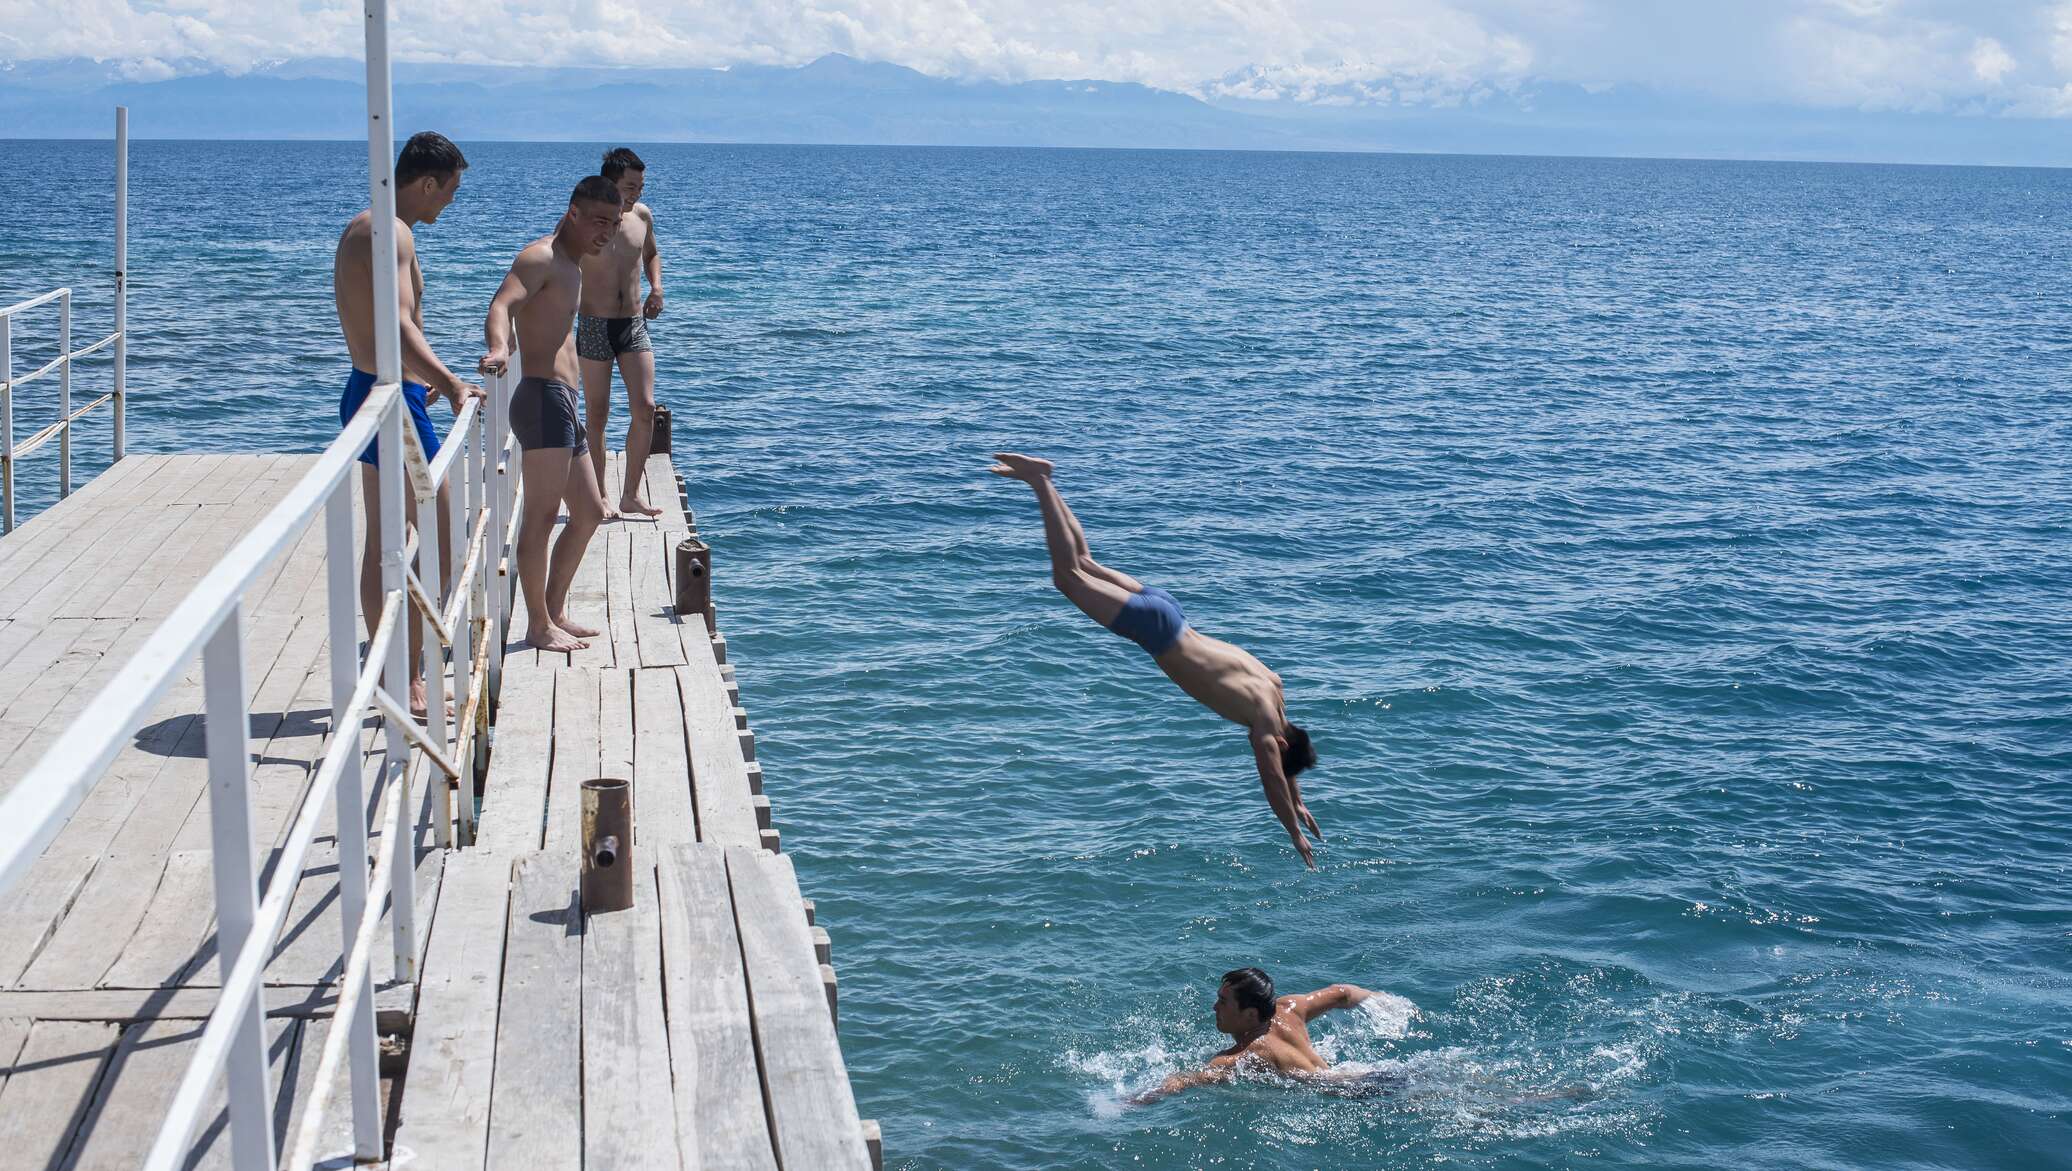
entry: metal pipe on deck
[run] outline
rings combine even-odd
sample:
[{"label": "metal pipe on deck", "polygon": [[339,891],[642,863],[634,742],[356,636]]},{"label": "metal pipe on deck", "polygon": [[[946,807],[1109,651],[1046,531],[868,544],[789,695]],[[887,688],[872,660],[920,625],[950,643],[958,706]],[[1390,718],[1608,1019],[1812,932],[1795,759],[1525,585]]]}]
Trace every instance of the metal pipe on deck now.
[{"label": "metal pipe on deck", "polygon": [[583,856],[580,881],[580,897],[583,910],[588,914],[625,910],[632,906],[634,897],[633,836],[630,783],[624,779],[602,778],[584,781],[581,786]]},{"label": "metal pipe on deck", "polygon": [[59,373],[60,389],[60,407],[59,418],[66,421],[59,433],[61,474],[60,479],[60,499],[69,497],[72,483],[70,426],[71,412],[71,316],[72,298],[68,288],[60,301],[60,342],[61,364]]},{"label": "metal pipe on deck", "polygon": [[0,514],[0,534],[14,530],[16,519],[13,485],[14,473],[13,448],[14,444],[12,348],[12,316],[0,317]]}]

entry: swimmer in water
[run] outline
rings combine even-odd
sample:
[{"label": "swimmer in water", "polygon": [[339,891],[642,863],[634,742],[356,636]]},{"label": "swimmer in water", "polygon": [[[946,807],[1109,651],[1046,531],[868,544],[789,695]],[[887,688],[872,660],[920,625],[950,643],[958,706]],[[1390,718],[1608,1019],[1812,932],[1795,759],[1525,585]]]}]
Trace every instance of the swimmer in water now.
[{"label": "swimmer in water", "polygon": [[1291,722],[1286,714],[1281,677],[1240,647],[1204,634],[1190,626],[1174,596],[1092,559],[1084,531],[1056,488],[1051,461],[1013,453],[999,453],[989,472],[1029,484],[1041,511],[1055,587],[1097,623],[1140,645],[1182,690],[1216,714],[1246,728],[1265,797],[1305,865],[1316,867],[1304,830],[1322,841],[1321,829],[1305,803],[1296,777],[1318,759],[1307,731]]},{"label": "swimmer in water", "polygon": [[1259,968],[1247,966],[1224,975],[1213,1009],[1218,1030],[1232,1037],[1234,1043],[1200,1069],[1172,1075],[1157,1087],[1129,1097],[1128,1105],[1144,1105],[1192,1087],[1229,1080],[1240,1068],[1252,1068],[1299,1078],[1327,1077],[1328,1064],[1310,1043],[1307,1022],[1329,1011],[1357,1006],[1375,993],[1351,984],[1338,984],[1304,995],[1276,997],[1271,977]]}]

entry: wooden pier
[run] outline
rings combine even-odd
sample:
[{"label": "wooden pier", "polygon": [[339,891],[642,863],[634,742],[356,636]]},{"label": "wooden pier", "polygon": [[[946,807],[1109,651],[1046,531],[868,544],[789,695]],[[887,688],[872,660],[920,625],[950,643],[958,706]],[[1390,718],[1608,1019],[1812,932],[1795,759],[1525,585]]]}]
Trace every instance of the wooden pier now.
[{"label": "wooden pier", "polygon": [[[875,1125],[859,1121],[838,1043],[829,945],[780,845],[723,637],[675,607],[675,544],[695,531],[667,455],[652,456],[644,472],[660,520],[609,522],[593,540],[572,592],[571,613],[606,629],[589,649],[565,655],[505,645],[475,842],[440,847],[434,806],[467,799],[417,757],[412,849],[418,948],[414,974],[384,955],[375,962],[389,1165],[398,1168],[760,1168],[825,1171],[869,1168],[878,1156]],[[219,996],[200,664],[172,688],[0,907],[0,1163],[47,1171],[140,1165]],[[16,785],[86,699],[108,684],[201,577],[317,459],[296,455],[132,456],[0,542],[0,797]],[[265,572],[244,610],[252,833],[268,869],[333,738],[324,523],[320,517]],[[310,1102],[342,964],[337,841],[322,831],[304,859],[285,928],[265,967],[266,1040],[277,1147],[289,1145]],[[583,781],[604,776],[633,782],[635,899],[631,910],[585,915],[578,899]],[[187,1166],[230,1166],[231,1129],[220,1080]],[[351,1165],[352,1111],[334,1106],[325,1117],[322,1167]],[[372,721],[353,731],[371,775],[388,747]]]}]

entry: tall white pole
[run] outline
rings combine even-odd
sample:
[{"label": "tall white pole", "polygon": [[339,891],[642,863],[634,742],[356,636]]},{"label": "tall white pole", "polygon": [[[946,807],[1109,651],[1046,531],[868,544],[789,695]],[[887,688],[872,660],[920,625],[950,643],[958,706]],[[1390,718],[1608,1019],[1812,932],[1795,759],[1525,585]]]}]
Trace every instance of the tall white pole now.
[{"label": "tall white pole", "polygon": [[125,453],[126,393],[126,307],[127,273],[128,120],[126,107],[117,106],[116,111],[115,241],[115,292],[113,369],[113,449],[111,462],[121,460]]},{"label": "tall white pole", "polygon": [[[391,109],[391,75],[388,51],[387,0],[366,0],[366,54],[373,300],[377,383],[401,383],[396,234],[395,230],[396,207],[393,177],[394,155]],[[402,452],[395,451],[390,458],[402,459]]]}]

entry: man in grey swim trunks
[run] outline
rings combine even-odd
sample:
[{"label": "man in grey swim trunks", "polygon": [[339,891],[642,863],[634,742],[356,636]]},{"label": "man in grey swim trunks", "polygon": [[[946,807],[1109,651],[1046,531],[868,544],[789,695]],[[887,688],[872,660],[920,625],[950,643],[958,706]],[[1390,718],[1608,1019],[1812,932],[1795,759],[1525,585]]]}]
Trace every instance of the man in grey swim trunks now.
[{"label": "man in grey swim trunks", "polygon": [[1030,484],[1041,509],[1055,587],[1097,623],[1139,644],[1183,691],[1215,713],[1248,729],[1257,771],[1268,802],[1307,866],[1315,867],[1314,856],[1302,828],[1324,840],[1305,803],[1295,776],[1317,761],[1307,732],[1286,719],[1281,677],[1244,650],[1191,628],[1173,596],[1099,563],[1091,557],[1083,530],[1055,486],[1051,461],[1010,453],[998,453],[990,472]]},{"label": "man in grey swim trunks", "polygon": [[1232,1038],[1233,1043],[1198,1070],[1172,1075],[1159,1086],[1131,1097],[1128,1103],[1141,1106],[1192,1087],[1225,1081],[1245,1067],[1292,1077],[1325,1077],[1330,1064],[1313,1048],[1307,1029],[1308,1022],[1330,1011],[1357,1006],[1375,995],[1370,991],[1351,984],[1335,984],[1308,994],[1276,997],[1272,978],[1258,967],[1233,970],[1223,977],[1213,1009],[1217,1029]]},{"label": "man in grey swim trunks", "polygon": [[[651,444],[656,397],[653,353],[646,322],[661,315],[664,301],[661,268],[651,210],[639,200],[644,188],[645,163],[631,150],[620,146],[604,154],[600,175],[618,188],[625,215],[603,250],[582,259],[583,289],[576,331],[576,343],[587,410],[587,436],[598,493],[611,501],[611,486],[606,483],[605,429],[610,413],[612,372],[615,361],[626,384],[629,405],[629,424],[625,447],[624,483],[617,496],[617,514],[656,518],[662,510],[641,499],[640,486]],[[640,297],[640,281],[644,271],[650,290],[643,302]]]},{"label": "man in grey swim trunks", "polygon": [[[619,226],[622,212],[618,189],[598,175],[581,180],[553,233],[533,242],[518,254],[492,302],[485,326],[487,352],[478,365],[483,373],[503,373],[511,353],[513,330],[524,376],[510,398],[510,425],[523,451],[523,505],[516,560],[528,618],[527,641],[543,651],[583,649],[599,630],[573,621],[566,610],[568,592],[590,540],[606,511],[584,459],[588,446],[574,386],[579,376],[571,328],[581,298],[580,258],[603,249]],[[549,558],[548,539],[564,501],[568,510],[568,521]]]}]

